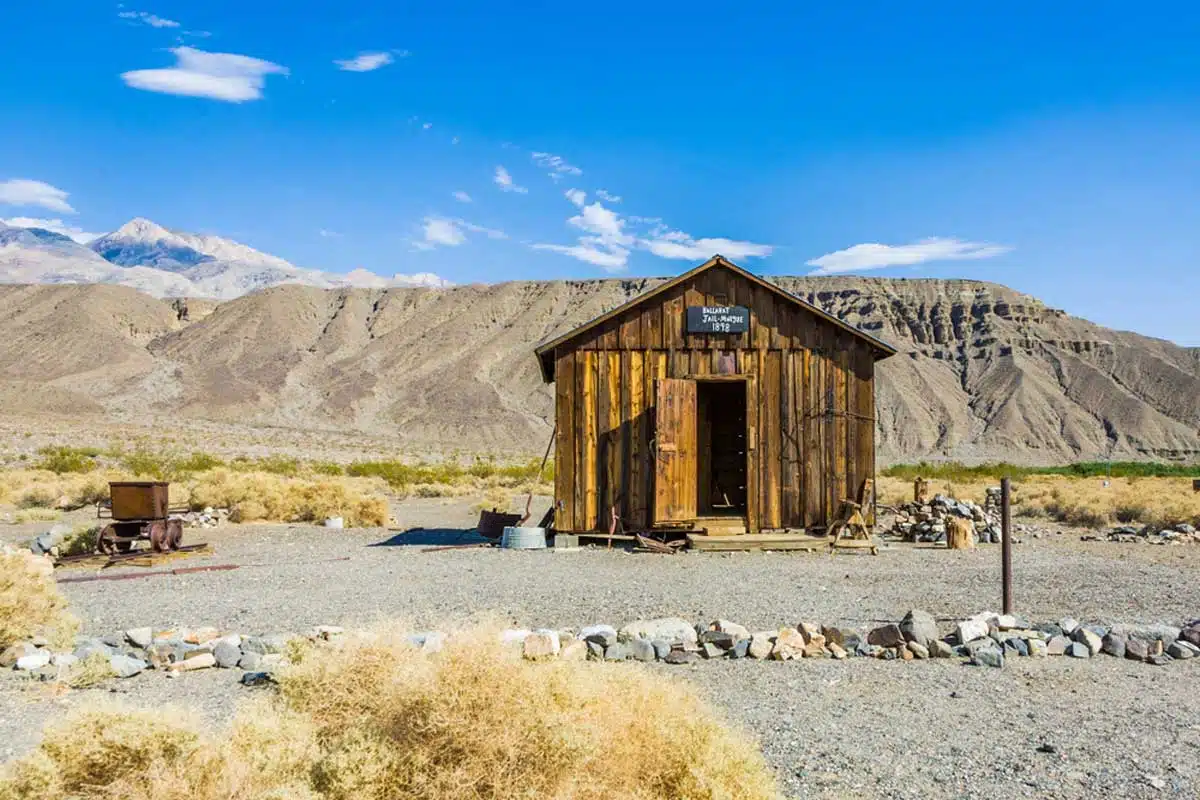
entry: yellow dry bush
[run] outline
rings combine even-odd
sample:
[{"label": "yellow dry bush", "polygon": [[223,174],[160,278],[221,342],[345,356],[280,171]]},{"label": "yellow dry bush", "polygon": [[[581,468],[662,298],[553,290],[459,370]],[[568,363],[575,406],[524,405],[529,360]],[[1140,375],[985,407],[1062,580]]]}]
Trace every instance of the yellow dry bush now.
[{"label": "yellow dry bush", "polygon": [[57,520],[62,514],[62,512],[54,509],[46,508],[33,507],[20,510],[14,516],[15,523],[20,524],[35,522],[44,522]]},{"label": "yellow dry bush", "polygon": [[377,479],[324,476],[317,478],[293,478],[265,472],[238,472],[222,467],[197,475],[189,485],[191,507],[199,509],[207,506],[229,508],[234,522],[273,521],[300,522],[319,522],[330,517],[341,516],[349,527],[381,527],[387,524],[388,510],[384,484]]},{"label": "yellow dry bush", "polygon": [[630,666],[556,661],[530,662],[500,645],[494,631],[484,630],[453,637],[442,652],[432,657],[407,646],[399,635],[384,633],[347,642],[334,653],[310,652],[281,676],[280,695],[287,707],[313,721],[324,756],[315,766],[316,789],[327,798],[545,797],[550,798],[760,798],[776,796],[775,785],[757,750],[744,738],[726,727],[681,683]]},{"label": "yellow dry bush", "polygon": [[79,689],[92,688],[115,676],[108,656],[102,653],[96,652],[88,655],[71,666],[68,671],[65,682],[72,688]]},{"label": "yellow dry bush", "polygon": [[18,550],[5,547],[0,550],[0,650],[17,641],[30,639],[38,635],[45,635],[55,644],[69,645],[79,623],[67,610],[67,602],[59,591],[53,577],[53,564],[48,558],[34,555],[26,550]]},{"label": "yellow dry bush", "polygon": [[440,654],[423,653],[407,645],[399,631],[381,631],[372,636],[352,637],[336,649],[312,647],[299,652],[300,660],[281,674],[279,695],[240,709],[229,735],[218,744],[195,733],[194,725],[169,713],[102,708],[79,711],[48,731],[37,751],[8,765],[0,776],[0,800],[54,798],[159,800],[340,799],[407,798],[549,798],[553,800],[598,800],[602,798],[756,799],[780,796],[761,755],[745,736],[726,727],[680,682],[637,666],[556,661],[528,662],[498,643],[494,630],[454,636]]},{"label": "yellow dry bush", "polygon": [[[1185,522],[1200,526],[1200,494],[1193,491],[1190,478],[1133,477],[1112,479],[1107,487],[1102,478],[1055,475],[1029,475],[1012,484],[1014,511],[1021,514],[1046,517],[1069,524],[1094,528],[1119,523],[1167,526]],[[955,498],[984,503],[987,487],[1000,485],[998,480],[975,480],[967,482],[932,481],[930,488],[932,493],[943,493]],[[883,475],[877,483],[877,494],[880,504],[899,505],[913,501],[913,482]]]}]

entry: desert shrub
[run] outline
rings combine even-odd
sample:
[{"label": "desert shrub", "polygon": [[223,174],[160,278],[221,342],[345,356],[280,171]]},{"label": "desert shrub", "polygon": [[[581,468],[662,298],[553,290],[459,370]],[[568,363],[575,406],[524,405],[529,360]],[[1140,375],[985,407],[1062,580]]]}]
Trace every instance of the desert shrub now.
[{"label": "desert shrub", "polygon": [[53,565],[48,558],[34,555],[28,551],[5,547],[0,550],[0,650],[17,641],[29,639],[37,635],[44,635],[57,643],[69,643],[78,625],[77,620],[68,613],[66,601],[59,591],[53,577]]},{"label": "desert shrub", "polygon": [[176,467],[180,460],[174,452],[166,448],[144,439],[137,441],[133,449],[119,451],[115,454],[122,468],[136,476],[165,480],[172,480],[177,473]]},{"label": "desert shrub", "polygon": [[43,522],[56,520],[61,516],[62,512],[58,510],[54,509],[38,507],[33,507],[19,510],[14,517],[14,521],[18,524],[34,522]]},{"label": "desert shrub", "polygon": [[89,472],[96,468],[96,458],[99,454],[99,450],[91,448],[76,448],[62,446],[41,448],[38,452],[40,457],[35,464],[36,468],[53,472],[57,474],[70,473],[82,473]]},{"label": "desert shrub", "polygon": [[262,472],[290,477],[296,477],[301,471],[301,462],[296,458],[281,456],[266,456],[268,457],[254,458],[240,457],[233,460],[230,465],[235,470],[247,472]]},{"label": "desert shrub", "polygon": [[225,465],[224,461],[218,457],[204,452],[193,452],[187,456],[175,460],[171,467],[172,472],[178,474],[188,474],[207,471]]},{"label": "desert shrub", "polygon": [[95,551],[95,546],[99,530],[97,526],[89,526],[85,525],[74,528],[63,540],[59,545],[58,552],[60,556],[72,556],[88,554]]},{"label": "desert shrub", "polygon": [[944,462],[932,463],[923,461],[916,464],[895,464],[882,469],[880,475],[911,481],[918,476],[933,480],[947,480],[959,483],[986,480],[996,481],[1006,476],[1015,480],[1032,476],[1058,476],[1082,478],[1173,477],[1200,477],[1200,464],[1172,464],[1153,462],[1081,462],[1058,466],[1020,466],[1005,462],[994,462],[975,465],[966,465],[960,462]]},{"label": "desert shrub", "polygon": [[338,476],[346,474],[346,470],[341,464],[334,462],[317,461],[309,464],[309,469],[315,474],[333,476]]},{"label": "desert shrub", "polygon": [[98,652],[93,652],[71,666],[68,671],[65,680],[66,684],[72,688],[79,689],[93,688],[114,677],[115,673],[110,664],[109,656]]},{"label": "desert shrub", "polygon": [[195,733],[195,725],[170,712],[137,712],[108,707],[78,711],[48,729],[37,751],[8,765],[0,781],[0,799],[48,800],[57,797],[203,800],[265,798],[381,799],[386,798],[556,798],[560,800],[598,800],[602,798],[727,798],[731,800],[778,797],[778,790],[759,752],[742,734],[727,727],[681,682],[633,665],[559,661],[529,662],[499,644],[494,632],[480,631],[451,638],[442,652],[428,655],[407,645],[401,632],[382,630],[370,636],[352,637],[336,650],[312,646],[294,652],[298,662],[281,672],[278,696],[240,710],[229,734],[216,743]]},{"label": "desert shrub", "polygon": [[223,468],[209,471],[195,477],[189,485],[191,507],[198,510],[208,506],[229,508],[232,521],[238,522],[267,521],[320,522],[329,517],[341,516],[350,527],[383,527],[388,519],[387,502],[378,481],[328,478],[316,480],[286,477],[270,473],[239,472]]},{"label": "desert shrub", "polygon": [[60,495],[52,486],[36,485],[27,488],[22,493],[18,502],[18,506],[23,509],[44,508],[50,508],[56,504]]}]

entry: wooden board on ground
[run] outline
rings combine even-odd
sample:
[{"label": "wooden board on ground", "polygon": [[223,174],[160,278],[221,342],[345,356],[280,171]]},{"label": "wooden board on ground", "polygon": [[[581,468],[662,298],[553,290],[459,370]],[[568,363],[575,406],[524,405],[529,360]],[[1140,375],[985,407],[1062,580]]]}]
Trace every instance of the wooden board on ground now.
[{"label": "wooden board on ground", "polygon": [[766,550],[776,551],[791,550],[821,552],[828,550],[828,539],[801,533],[760,533],[723,536],[718,535],[688,534],[689,548],[700,551],[711,552]]}]

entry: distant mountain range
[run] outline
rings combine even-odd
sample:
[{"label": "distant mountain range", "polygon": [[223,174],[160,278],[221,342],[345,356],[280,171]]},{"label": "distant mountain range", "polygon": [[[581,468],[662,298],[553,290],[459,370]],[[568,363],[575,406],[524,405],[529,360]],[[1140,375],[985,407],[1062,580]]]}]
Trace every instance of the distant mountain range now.
[{"label": "distant mountain range", "polygon": [[115,231],[83,244],[61,234],[39,228],[14,227],[0,222],[0,283],[70,284],[81,283],[115,284],[132,287],[157,297],[196,297],[228,300],[257,290],[286,283],[325,288],[441,287],[448,284],[433,274],[395,275],[391,279],[360,269],[343,275],[298,267],[285,260],[228,239],[170,230],[144,218],[135,218]]}]

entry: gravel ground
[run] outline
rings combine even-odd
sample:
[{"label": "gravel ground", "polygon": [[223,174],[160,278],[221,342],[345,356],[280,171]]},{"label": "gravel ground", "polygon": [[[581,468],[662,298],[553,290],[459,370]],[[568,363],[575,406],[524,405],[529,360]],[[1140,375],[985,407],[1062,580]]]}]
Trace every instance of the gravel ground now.
[{"label": "gravel ground", "polygon": [[[332,531],[303,526],[260,526],[186,531],[187,541],[209,540],[213,554],[171,562],[163,568],[237,563],[232,571],[62,584],[86,631],[99,634],[136,626],[211,625],[247,633],[302,630],[316,624],[362,625],[383,617],[404,619],[419,628],[451,625],[479,615],[518,625],[576,626],[596,621],[620,623],[641,617],[729,618],[756,629],[804,620],[866,626],[919,607],[947,620],[999,605],[999,548],[955,552],[912,546],[887,546],[880,555],[698,554],[663,556],[591,549],[572,553],[479,550],[422,552],[422,547],[473,540],[462,531],[475,517],[463,501],[408,501],[396,509],[406,527],[427,527],[404,534],[381,530]],[[936,661],[904,664],[866,660],[754,664],[714,661],[683,670],[730,718],[754,732],[790,793],[803,797],[974,797],[1197,796],[1200,782],[1200,695],[1194,689],[1200,670],[1193,661],[1157,668],[1104,657],[1084,663],[1066,659],[1013,662],[1001,672]],[[1076,532],[1025,541],[1015,551],[1017,609],[1031,618],[1137,622],[1173,621],[1200,616],[1200,548],[1081,543]],[[242,690],[231,672],[210,672],[169,680],[158,674],[114,686],[147,706],[173,703],[198,710],[215,723],[227,718]],[[6,679],[0,682],[0,740],[11,755],[29,748],[45,720],[99,692],[77,692],[55,698]],[[13,542],[31,533],[11,526],[0,537]],[[1053,755],[1035,751],[1044,742],[1057,748]],[[74,568],[59,577],[92,575]]]}]

